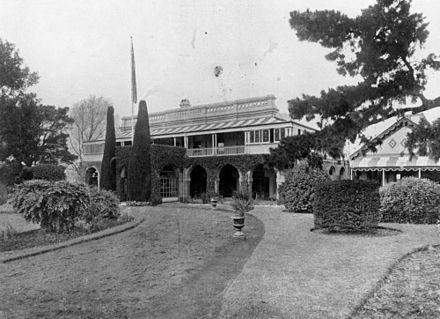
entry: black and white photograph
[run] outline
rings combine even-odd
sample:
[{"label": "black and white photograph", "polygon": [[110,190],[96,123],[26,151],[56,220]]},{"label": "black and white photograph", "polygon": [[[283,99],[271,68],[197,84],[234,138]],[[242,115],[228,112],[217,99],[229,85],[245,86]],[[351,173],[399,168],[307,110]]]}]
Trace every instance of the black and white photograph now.
[{"label": "black and white photograph", "polygon": [[440,319],[440,2],[431,0],[15,0],[0,0],[0,319],[133,319],[217,319]]}]

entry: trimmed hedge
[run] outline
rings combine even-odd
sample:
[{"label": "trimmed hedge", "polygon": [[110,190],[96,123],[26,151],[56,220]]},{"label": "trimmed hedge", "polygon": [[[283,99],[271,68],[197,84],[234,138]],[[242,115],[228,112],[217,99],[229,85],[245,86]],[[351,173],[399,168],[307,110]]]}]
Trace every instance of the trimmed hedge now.
[{"label": "trimmed hedge", "polygon": [[47,164],[40,164],[33,167],[32,168],[33,179],[41,180],[56,181],[65,180],[66,178],[65,172],[65,168],[57,165]]},{"label": "trimmed hedge", "polygon": [[42,180],[32,180],[25,182],[21,185],[17,187],[13,197],[12,204],[18,213],[21,213],[27,221],[31,221],[39,224],[44,229],[51,232],[68,232],[72,230],[77,219],[84,214],[85,209],[87,209],[89,204],[89,196],[87,186],[80,184],[75,184],[64,181],[59,181],[53,182]]},{"label": "trimmed hedge", "polygon": [[437,222],[440,216],[440,184],[434,182],[426,179],[420,179],[412,177],[404,178],[397,182],[386,185],[380,189],[381,203],[382,222],[406,223],[423,224],[433,224]]},{"label": "trimmed hedge", "polygon": [[321,184],[316,187],[315,199],[313,208],[314,210],[314,218],[315,228],[325,228],[331,231],[370,231],[377,227],[380,220],[380,203],[379,186],[377,182],[357,180],[353,181],[349,180],[343,180],[339,181],[332,181]]},{"label": "trimmed hedge", "polygon": [[315,196],[315,187],[329,180],[329,178],[325,171],[319,169],[311,168],[305,163],[300,163],[296,166],[287,172],[285,182],[280,185],[279,191],[280,197],[279,204],[283,204],[289,212],[306,212],[311,213],[313,209],[313,203]]},{"label": "trimmed hedge", "polygon": [[1,181],[0,183],[0,205],[2,205],[6,203],[8,198],[8,190],[6,186]]}]

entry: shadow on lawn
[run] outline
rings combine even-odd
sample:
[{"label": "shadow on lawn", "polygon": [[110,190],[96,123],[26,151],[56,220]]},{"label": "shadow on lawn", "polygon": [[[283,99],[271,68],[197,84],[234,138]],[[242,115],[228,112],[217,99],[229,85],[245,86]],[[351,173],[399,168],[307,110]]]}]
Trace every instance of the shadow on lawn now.
[{"label": "shadow on lawn", "polygon": [[214,258],[209,259],[200,271],[187,279],[182,284],[170,294],[157,298],[155,302],[149,306],[149,313],[145,314],[146,317],[159,318],[217,318],[221,309],[223,297],[223,293],[229,282],[234,278],[242,271],[243,267],[264,235],[264,224],[257,218],[251,215],[246,215],[246,240],[231,239],[228,243],[216,249]]}]

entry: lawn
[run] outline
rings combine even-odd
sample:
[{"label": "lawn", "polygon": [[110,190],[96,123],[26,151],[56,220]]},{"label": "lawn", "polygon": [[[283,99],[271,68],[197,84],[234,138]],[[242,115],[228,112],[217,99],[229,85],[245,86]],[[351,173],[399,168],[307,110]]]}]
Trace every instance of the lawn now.
[{"label": "lawn", "polygon": [[157,207],[142,207],[130,208],[134,214],[142,214],[147,220],[131,231],[27,259],[0,265],[0,281],[2,285],[0,292],[0,313],[9,318],[174,318],[217,317],[221,307],[223,293],[228,282],[239,273],[264,233],[264,227],[259,220],[251,216],[246,219],[245,231],[249,237],[245,241],[233,239],[231,212],[197,208],[179,208],[164,205]]},{"label": "lawn", "polygon": [[356,312],[351,318],[358,319],[401,318],[415,319],[417,318],[430,318],[435,319],[440,318],[440,248],[431,247],[426,250],[419,251],[406,257],[396,265],[382,283],[379,288]]}]

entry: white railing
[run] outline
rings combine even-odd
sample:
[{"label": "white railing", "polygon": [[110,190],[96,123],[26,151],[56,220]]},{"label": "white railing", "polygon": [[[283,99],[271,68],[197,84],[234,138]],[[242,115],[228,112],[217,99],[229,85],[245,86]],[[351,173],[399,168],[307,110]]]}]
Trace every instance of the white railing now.
[{"label": "white railing", "polygon": [[215,156],[238,155],[243,154],[269,154],[269,147],[274,147],[278,144],[271,143],[269,144],[243,145],[235,146],[231,146],[212,148],[207,148],[187,149],[187,156],[190,157]]}]

